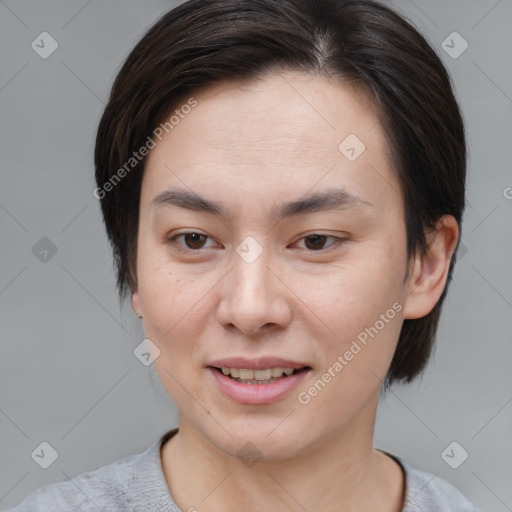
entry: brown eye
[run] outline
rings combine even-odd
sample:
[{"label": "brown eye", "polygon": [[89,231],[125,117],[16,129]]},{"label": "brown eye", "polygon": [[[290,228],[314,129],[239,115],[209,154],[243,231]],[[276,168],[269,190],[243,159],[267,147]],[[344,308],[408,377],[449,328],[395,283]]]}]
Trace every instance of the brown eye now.
[{"label": "brown eye", "polygon": [[[169,238],[169,241],[174,244],[179,250],[188,251],[186,250],[195,251],[205,248],[204,247],[206,240],[210,238],[206,235],[200,233],[194,232],[188,232],[184,233],[181,233]],[[183,236],[184,244],[178,242],[176,241]]]},{"label": "brown eye", "polygon": [[305,246],[309,249],[316,250],[322,249],[326,241],[329,237],[325,235],[319,235],[315,234],[304,238],[306,242]]},{"label": "brown eye", "polygon": [[[304,248],[311,252],[326,252],[331,249],[335,249],[337,247],[341,245],[349,239],[347,238],[342,238],[334,236],[314,233],[314,234],[304,237],[297,242],[298,243],[304,241]],[[327,246],[326,243],[329,239],[333,240]]]},{"label": "brown eye", "polygon": [[207,238],[206,236],[198,233],[186,233],[188,234],[184,234],[184,239],[186,244],[188,248],[196,249],[201,248],[204,243],[205,239]]}]

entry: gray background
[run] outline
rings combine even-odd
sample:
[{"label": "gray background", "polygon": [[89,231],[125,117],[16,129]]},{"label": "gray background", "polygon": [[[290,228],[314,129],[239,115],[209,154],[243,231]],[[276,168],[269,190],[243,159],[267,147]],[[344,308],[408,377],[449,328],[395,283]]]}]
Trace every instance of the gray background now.
[{"label": "gray background", "polygon": [[[110,250],[104,232],[97,200],[93,196],[93,146],[96,128],[114,77],[126,55],[147,28],[176,3],[168,1],[0,0],[1,73],[0,82],[1,176],[0,201],[1,240],[0,308],[1,316],[0,397],[0,509],[13,506],[42,484],[61,481],[146,449],[157,437],[177,424],[177,412],[152,369],[142,365],[132,352],[145,336],[128,303],[120,310],[115,292]],[[512,511],[512,384],[510,335],[512,314],[510,210],[512,107],[512,0],[446,1],[397,0],[391,4],[410,19],[433,44],[450,70],[466,121],[470,153],[468,172],[468,204],[463,224],[462,259],[458,262],[440,325],[436,354],[423,378],[407,387],[396,387],[379,406],[375,440],[375,446],[397,454],[415,466],[449,480],[484,511]],[[440,456],[442,451],[455,440],[470,454],[458,469],[451,469]],[[48,59],[42,59],[30,46],[42,31],[48,31],[60,46]],[[48,442],[58,451],[58,459],[45,471],[30,456],[43,440]],[[470,45],[456,60],[446,53],[441,43],[456,30]],[[45,256],[36,244],[46,236],[58,250]]]}]

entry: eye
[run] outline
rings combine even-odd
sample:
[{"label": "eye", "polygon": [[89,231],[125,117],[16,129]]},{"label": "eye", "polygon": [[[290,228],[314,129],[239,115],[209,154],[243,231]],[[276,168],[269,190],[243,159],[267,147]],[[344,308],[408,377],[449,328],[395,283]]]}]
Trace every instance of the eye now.
[{"label": "eye", "polygon": [[327,249],[333,246],[342,244],[346,239],[341,238],[333,236],[320,234],[315,233],[302,238],[300,241],[304,240],[306,248],[312,251],[321,251],[325,249],[325,244],[328,239],[332,239],[335,241],[326,247]]},{"label": "eye", "polygon": [[[204,248],[204,244],[206,240],[210,238],[206,235],[196,232],[185,232],[173,236],[169,238],[169,241],[177,245],[178,250],[191,251],[195,251]],[[176,240],[181,237],[184,237],[185,246],[176,242]]]},{"label": "eye", "polygon": [[[185,232],[169,237],[169,242],[175,245],[178,250],[187,252],[197,252],[202,249],[206,248],[205,243],[211,237],[198,232]],[[348,239],[329,235],[315,233],[298,240],[300,241],[305,240],[305,248],[313,252],[318,252],[327,250],[331,247],[340,245]],[[177,242],[180,237],[183,237],[185,245]],[[325,247],[326,241],[329,239],[333,239],[332,243]]]}]

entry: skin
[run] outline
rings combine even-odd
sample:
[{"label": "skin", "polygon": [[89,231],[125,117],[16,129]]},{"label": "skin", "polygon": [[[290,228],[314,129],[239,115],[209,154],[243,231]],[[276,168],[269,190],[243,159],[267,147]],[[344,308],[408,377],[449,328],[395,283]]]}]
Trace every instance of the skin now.
[{"label": "skin", "polygon": [[[389,367],[404,319],[421,318],[431,311],[445,287],[450,260],[459,235],[454,217],[442,216],[435,231],[428,233],[431,252],[407,262],[404,205],[391,165],[388,146],[373,104],[363,92],[328,78],[289,71],[267,75],[248,84],[224,83],[194,93],[198,105],[149,152],[141,192],[137,264],[137,289],[132,296],[132,306],[143,318],[145,333],[161,352],[153,362],[164,387],[179,410],[179,432],[162,448],[162,467],[172,495],[182,510],[223,511],[235,509],[289,511],[303,507],[309,511],[370,510],[397,512],[403,507],[404,479],[400,467],[390,458],[373,447],[373,432],[381,382]],[[273,355],[307,362],[313,369],[299,388],[274,404],[248,405],[234,402],[220,392],[205,365],[217,358],[232,356],[255,357]],[[277,221],[270,212],[274,205],[333,187],[343,188],[373,204],[368,208],[318,212]],[[306,406],[297,401],[297,392],[306,390],[342,355],[365,328],[372,326],[397,301],[403,308]],[[224,205],[233,216],[229,219],[172,206],[151,209],[151,200],[168,188],[192,191]],[[352,163],[337,148],[350,133],[365,143],[366,150]],[[264,250],[250,265],[237,254],[236,247],[250,234]],[[248,441],[256,447],[262,458],[252,467],[245,466],[236,454]],[[183,237],[169,241],[179,231],[197,232],[210,238],[200,240]],[[314,243],[304,237],[316,234],[348,239],[338,246],[336,238]],[[404,283],[408,262],[412,271]]]}]

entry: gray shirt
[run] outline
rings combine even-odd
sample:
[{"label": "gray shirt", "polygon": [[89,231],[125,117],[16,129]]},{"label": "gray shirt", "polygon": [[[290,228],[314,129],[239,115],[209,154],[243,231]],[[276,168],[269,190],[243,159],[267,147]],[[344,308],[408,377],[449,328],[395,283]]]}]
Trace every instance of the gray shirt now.
[{"label": "gray shirt", "polygon": [[[160,447],[177,432],[177,428],[165,433],[144,452],[130,455],[113,463],[79,475],[68,481],[42,486],[31,494],[20,504],[8,512],[155,512],[192,512],[196,509],[192,503],[188,509],[183,511],[175,503],[167,485],[161,464]],[[404,471],[406,484],[406,498],[402,512],[480,512],[451,484],[431,474],[418,470],[395,455],[384,452],[398,462]],[[198,511],[201,504],[197,503]]]}]

